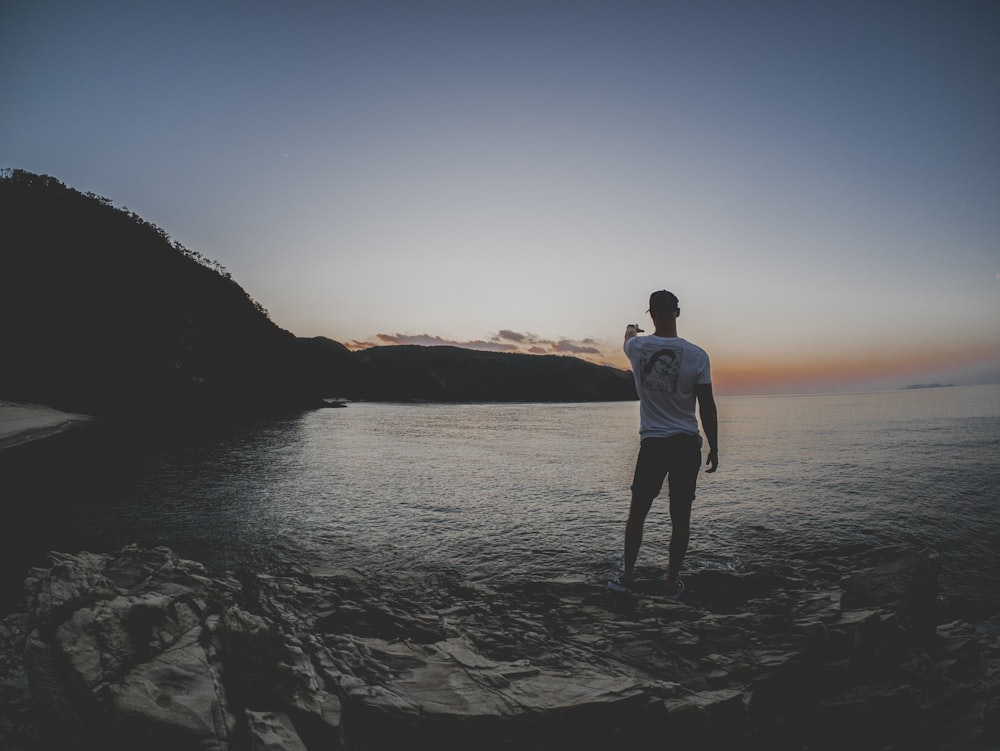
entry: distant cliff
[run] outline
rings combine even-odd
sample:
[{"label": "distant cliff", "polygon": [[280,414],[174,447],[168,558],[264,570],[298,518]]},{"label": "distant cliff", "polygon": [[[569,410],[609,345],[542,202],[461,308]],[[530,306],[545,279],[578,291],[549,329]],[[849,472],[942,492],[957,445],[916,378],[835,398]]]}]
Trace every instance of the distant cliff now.
[{"label": "distant cliff", "polygon": [[326,396],[380,400],[489,401],[565,401],[634,399],[630,373],[566,357],[496,354],[451,348],[383,347],[356,353],[326,338],[298,338],[274,324],[263,309],[220,266],[172,241],[164,230],[98,196],[72,190],[54,178],[17,170],[2,170],[0,178],[0,398],[44,403],[66,410],[101,415],[127,416],[150,410],[163,416],[211,415],[318,406]]},{"label": "distant cliff", "polygon": [[614,401],[637,398],[631,373],[607,366],[599,366],[576,358],[554,355],[531,355],[476,351],[454,347],[385,346],[355,353],[368,376],[358,396],[374,399],[445,401]]}]

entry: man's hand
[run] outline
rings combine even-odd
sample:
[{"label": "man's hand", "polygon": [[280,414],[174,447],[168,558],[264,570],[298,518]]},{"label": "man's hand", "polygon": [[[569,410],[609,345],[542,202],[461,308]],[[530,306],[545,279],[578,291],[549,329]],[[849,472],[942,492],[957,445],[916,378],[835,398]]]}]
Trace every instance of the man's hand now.
[{"label": "man's hand", "polygon": [[627,340],[636,336],[644,331],[636,324],[630,324],[626,327],[625,334],[625,339]]},{"label": "man's hand", "polygon": [[718,464],[718,454],[717,450],[710,450],[706,462],[706,473],[713,473],[717,470]]}]

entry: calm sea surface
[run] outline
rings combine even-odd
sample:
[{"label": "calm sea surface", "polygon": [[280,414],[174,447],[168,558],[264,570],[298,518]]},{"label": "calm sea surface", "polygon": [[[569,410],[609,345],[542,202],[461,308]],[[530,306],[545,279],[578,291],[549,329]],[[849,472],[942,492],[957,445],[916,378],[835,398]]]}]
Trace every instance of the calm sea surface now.
[{"label": "calm sea surface", "polygon": [[[16,566],[50,548],[109,550],[128,544],[167,545],[214,568],[241,566],[276,571],[288,566],[356,566],[395,572],[450,567],[482,580],[574,574],[603,579],[619,567],[629,484],[638,443],[636,403],[431,405],[358,403],[222,432],[187,434],[90,448],[76,466],[60,467],[57,477],[22,477],[8,502],[21,521],[7,527],[8,566]],[[702,474],[694,510],[690,567],[740,566],[798,550],[862,542],[916,542],[940,549],[946,567],[941,581],[954,590],[995,599],[1000,595],[1000,385],[846,395],[720,398],[721,467],[715,475]],[[665,566],[669,521],[664,498],[650,514],[640,564]]]}]

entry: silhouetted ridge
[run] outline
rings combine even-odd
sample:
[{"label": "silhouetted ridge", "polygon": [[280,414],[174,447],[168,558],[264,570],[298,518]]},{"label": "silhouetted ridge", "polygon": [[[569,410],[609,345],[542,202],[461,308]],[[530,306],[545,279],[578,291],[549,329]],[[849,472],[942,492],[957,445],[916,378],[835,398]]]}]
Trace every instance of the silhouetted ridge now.
[{"label": "silhouetted ridge", "polygon": [[172,241],[164,230],[96,195],[79,193],[51,177],[4,169],[0,173],[0,323],[0,399],[37,402],[72,411],[120,417],[155,415],[180,419],[321,406],[325,396],[375,400],[479,401],[598,401],[635,399],[630,373],[570,357],[504,354],[445,347],[381,347],[354,353],[330,338],[297,338],[274,324],[260,306],[218,265]]},{"label": "silhouetted ridge", "polygon": [[366,397],[399,400],[454,401],[556,401],[560,402],[629,400],[636,398],[633,378],[629,372],[606,366],[597,365],[575,358],[556,355],[533,355],[479,351],[447,346],[425,346],[408,345],[377,347],[355,353],[362,363],[369,366],[370,376],[361,394]]},{"label": "silhouetted ridge", "polygon": [[0,352],[0,397],[49,403],[62,408],[99,414],[128,412],[148,407],[160,412],[225,411],[306,404],[318,398],[296,375],[297,343],[292,335],[272,324],[263,308],[219,267],[174,242],[162,230],[102,198],[73,190],[52,178],[11,169],[0,175],[0,222],[3,229],[3,250],[0,254]]}]

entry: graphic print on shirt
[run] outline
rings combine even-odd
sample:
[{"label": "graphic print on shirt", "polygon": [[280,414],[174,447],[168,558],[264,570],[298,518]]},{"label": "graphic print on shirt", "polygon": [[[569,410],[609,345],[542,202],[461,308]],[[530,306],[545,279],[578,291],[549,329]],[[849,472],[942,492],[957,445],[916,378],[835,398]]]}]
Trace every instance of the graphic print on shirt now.
[{"label": "graphic print on shirt", "polygon": [[677,391],[680,370],[683,351],[680,347],[657,347],[643,350],[641,356],[641,386],[645,389],[673,393]]}]

